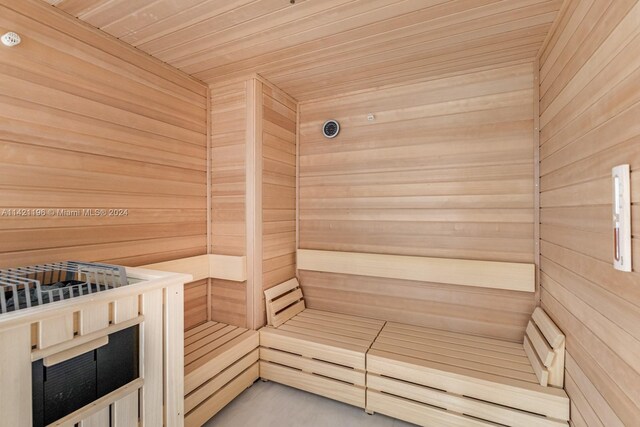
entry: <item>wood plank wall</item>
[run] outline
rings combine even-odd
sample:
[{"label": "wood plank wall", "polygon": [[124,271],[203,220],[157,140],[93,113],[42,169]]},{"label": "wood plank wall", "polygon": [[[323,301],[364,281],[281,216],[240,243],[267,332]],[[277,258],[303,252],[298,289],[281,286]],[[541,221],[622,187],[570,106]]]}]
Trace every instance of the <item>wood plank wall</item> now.
[{"label": "wood plank wall", "polygon": [[3,48],[0,57],[0,210],[16,208],[69,209],[128,209],[127,216],[69,216],[48,214],[44,217],[0,215],[0,267],[21,265],[66,259],[101,260],[127,265],[139,265],[206,253],[206,86],[146,55],[37,0],[14,1],[0,0],[0,34],[12,29],[22,36],[22,44],[13,48]]},{"label": "wood plank wall", "polygon": [[204,279],[184,285],[184,329],[186,330],[205,322],[208,320],[208,310],[207,306],[208,296],[208,283],[209,279]]},{"label": "wood plank wall", "polygon": [[[261,79],[252,78],[243,81],[211,87],[212,148],[212,252],[217,254],[247,256],[249,281],[242,283],[212,279],[212,319],[242,326],[260,327],[265,324],[263,290],[295,276],[296,130],[297,103],[288,96]],[[259,236],[247,241],[248,230]]]},{"label": "wood plank wall", "polygon": [[281,91],[263,82],[262,86],[262,125],[260,130],[262,134],[262,260],[262,290],[259,296],[258,327],[266,324],[264,297],[263,291],[296,276],[296,130],[297,103]]},{"label": "wood plank wall", "polygon": [[215,320],[242,326],[258,328],[266,323],[263,290],[295,276],[296,153],[296,128],[297,102],[264,80],[256,76],[243,81],[211,86],[212,160],[212,253],[226,255],[247,256],[248,281],[243,283],[212,279],[212,316]]},{"label": "wood plank wall", "polygon": [[[566,388],[572,402],[572,422],[574,426],[637,426],[640,416],[640,246],[637,234],[640,227],[640,74],[640,2],[627,0],[586,1],[570,0],[567,9],[540,60],[541,254],[542,305],[567,335]],[[630,164],[632,171],[632,198],[634,270],[631,274],[612,269],[611,199],[611,168],[619,164]]]},{"label": "wood plank wall", "polygon": [[[222,255],[247,256],[246,189],[247,112],[248,106],[247,96],[248,84],[247,80],[226,85],[211,87],[211,194],[212,212],[211,216],[212,244],[212,253]],[[213,320],[243,327],[247,327],[247,282],[234,282],[211,278],[211,315]]]},{"label": "wood plank wall", "polygon": [[[299,248],[521,262],[534,262],[533,65],[527,63],[505,65],[491,69],[417,83],[349,94],[335,98],[300,103],[300,200]],[[300,271],[303,289],[310,307],[332,310],[516,340],[522,340],[525,324],[535,305],[534,294],[427,283]],[[341,134],[331,141],[321,135],[322,122],[335,117],[341,124]],[[367,121],[367,113],[374,113],[375,121]]]}]

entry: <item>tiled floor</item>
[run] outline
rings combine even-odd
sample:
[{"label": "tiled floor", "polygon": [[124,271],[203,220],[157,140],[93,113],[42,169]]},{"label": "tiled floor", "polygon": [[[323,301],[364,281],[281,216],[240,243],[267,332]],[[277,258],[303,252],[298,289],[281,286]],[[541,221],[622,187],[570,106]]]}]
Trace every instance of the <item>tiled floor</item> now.
[{"label": "tiled floor", "polygon": [[258,381],[226,407],[204,426],[207,427],[361,427],[409,427],[413,425],[378,414],[368,415],[361,409],[312,394],[275,383]]}]

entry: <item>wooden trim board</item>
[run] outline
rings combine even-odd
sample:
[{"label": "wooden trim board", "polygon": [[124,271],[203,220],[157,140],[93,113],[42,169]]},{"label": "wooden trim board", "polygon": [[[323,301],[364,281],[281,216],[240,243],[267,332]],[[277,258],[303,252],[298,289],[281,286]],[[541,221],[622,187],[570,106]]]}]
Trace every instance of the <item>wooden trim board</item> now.
[{"label": "wooden trim board", "polygon": [[533,212],[534,216],[533,230],[534,248],[535,277],[536,297],[536,303],[540,303],[540,290],[539,286],[540,280],[540,152],[539,148],[540,142],[540,107],[539,103],[540,85],[540,64],[537,58],[533,64],[533,139],[534,143],[533,152],[534,182],[534,190],[533,194],[534,202],[534,208]]},{"label": "wooden trim board", "polygon": [[252,151],[253,162],[251,166],[247,160],[247,180],[251,182],[247,187],[247,196],[253,197],[246,200],[247,218],[255,221],[253,225],[253,234],[247,232],[247,247],[252,247],[251,253],[254,258],[252,264],[253,271],[252,275],[253,279],[252,286],[246,287],[252,301],[251,305],[253,312],[249,317],[253,320],[247,324],[254,330],[263,325],[262,291],[263,287],[263,130],[263,82],[254,78],[248,86],[253,90],[253,104],[249,104],[248,108],[253,119],[253,135],[247,134],[247,138],[252,137],[252,147],[248,142],[246,151]]},{"label": "wooden trim board", "polygon": [[247,325],[253,329],[258,322],[257,315],[260,311],[256,303],[258,291],[262,291],[262,172],[261,114],[262,110],[262,83],[253,77],[246,84],[246,103],[245,142],[246,146],[245,159],[245,197],[247,274],[246,301]]},{"label": "wooden trim board", "polygon": [[206,97],[206,152],[207,150],[206,159],[207,162],[206,167],[207,203],[206,213],[207,217],[207,254],[212,253],[212,123],[211,114],[212,110],[211,95],[211,90],[207,90]]},{"label": "wooden trim board", "polygon": [[213,254],[184,258],[141,266],[143,268],[161,271],[166,271],[190,274],[193,276],[193,281],[196,281],[211,278],[240,282],[244,282],[247,278],[247,260],[246,256],[233,256]]},{"label": "wooden trim board", "polygon": [[535,292],[535,265],[531,264],[437,258],[348,252],[325,251],[298,249],[297,254],[298,270],[306,270],[376,277],[432,282],[457,285],[503,289],[527,292]]},{"label": "wooden trim board", "polygon": [[201,255],[197,256],[184,258],[158,263],[150,264],[141,266],[141,268],[160,271],[175,272],[190,274],[193,276],[193,281],[196,281],[206,279],[210,277],[209,256],[207,255]]},{"label": "wooden trim board", "polygon": [[244,282],[247,278],[247,260],[246,256],[233,256],[210,254],[209,257],[209,278],[221,279],[239,282]]},{"label": "wooden trim board", "polygon": [[144,386],[144,381],[142,378],[138,378],[106,395],[86,406],[49,425],[48,427],[71,427],[94,414],[108,407],[120,399],[133,393],[135,393]]}]

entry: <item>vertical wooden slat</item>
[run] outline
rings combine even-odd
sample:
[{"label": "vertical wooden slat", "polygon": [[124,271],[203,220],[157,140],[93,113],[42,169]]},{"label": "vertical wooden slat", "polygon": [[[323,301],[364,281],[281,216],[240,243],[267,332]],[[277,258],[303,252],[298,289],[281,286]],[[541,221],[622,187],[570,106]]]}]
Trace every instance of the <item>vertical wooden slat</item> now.
[{"label": "vertical wooden slat", "polygon": [[534,184],[533,193],[534,205],[533,216],[534,214],[533,225],[534,253],[534,262],[536,266],[536,289],[535,296],[537,303],[539,303],[541,294],[540,289],[540,146],[540,113],[539,109],[540,79],[540,70],[539,59],[536,59],[533,64],[533,150]]},{"label": "vertical wooden slat", "polygon": [[163,319],[163,290],[159,289],[142,295],[142,312],[145,317],[141,332],[141,345],[143,349],[141,365],[144,382],[141,395],[142,419],[142,427],[149,427],[160,426],[163,422],[163,359],[162,355],[163,349],[163,329],[162,325]]},{"label": "vertical wooden slat", "polygon": [[109,306],[106,302],[102,304],[98,304],[85,308],[80,311],[80,334],[84,335],[109,327]]},{"label": "vertical wooden slat", "polygon": [[[296,250],[300,248],[300,109],[299,104],[296,108],[296,155],[296,178],[295,182],[296,190],[296,198],[295,203],[296,207],[295,218],[296,241],[295,248]],[[295,270],[297,278],[298,276],[297,260]]]},{"label": "vertical wooden slat", "polygon": [[41,349],[69,340],[73,339],[74,327],[74,317],[72,312],[64,315],[48,319],[38,323],[38,347]]},{"label": "vertical wooden slat", "polygon": [[136,391],[118,400],[111,405],[112,415],[112,423],[113,427],[138,427],[138,389]]},{"label": "vertical wooden slat", "polygon": [[113,304],[114,304],[114,323],[120,323],[124,321],[129,320],[138,316],[139,312],[138,305],[138,296],[134,295],[116,300]]},{"label": "vertical wooden slat", "polygon": [[111,408],[107,407],[92,415],[79,423],[79,427],[110,427],[110,409]]},{"label": "vertical wooden slat", "polygon": [[252,79],[247,82],[246,91],[246,109],[247,113],[246,122],[246,191],[245,198],[246,220],[246,242],[247,264],[247,324],[253,329],[259,321],[256,314],[260,312],[256,297],[257,293],[262,291],[262,265],[261,260],[262,246],[261,219],[262,159],[261,114],[262,110],[261,83],[256,79]]},{"label": "vertical wooden slat", "polygon": [[30,377],[31,377],[31,345],[30,324],[21,327],[0,332],[0,393],[0,425],[15,427],[32,427],[32,393]]},{"label": "vertical wooden slat", "polygon": [[254,198],[252,207],[254,211],[253,216],[255,223],[254,230],[254,234],[250,237],[253,242],[253,254],[254,258],[253,269],[253,290],[252,288],[253,310],[254,310],[252,328],[257,329],[264,324],[264,307],[262,301],[263,279],[263,167],[263,83],[255,78],[253,87],[255,92],[255,103],[253,107],[254,111],[253,115],[255,122],[255,126],[254,130],[255,134],[255,165],[253,181],[254,181]]},{"label": "vertical wooden slat", "polygon": [[207,281],[207,311],[207,321],[211,321],[212,319],[212,283],[211,278],[208,278]]},{"label": "vertical wooden slat", "polygon": [[206,100],[206,157],[207,165],[206,163],[207,206],[206,210],[207,220],[207,254],[211,254],[212,234],[212,180],[211,182],[212,167],[211,160],[212,152],[211,111],[211,91],[207,89]]},{"label": "vertical wooden slat", "polygon": [[182,427],[184,422],[184,331],[183,318],[184,314],[183,297],[183,284],[169,287],[165,289],[165,318],[174,320],[169,322],[164,333],[165,369],[164,373],[165,407],[165,427]]}]

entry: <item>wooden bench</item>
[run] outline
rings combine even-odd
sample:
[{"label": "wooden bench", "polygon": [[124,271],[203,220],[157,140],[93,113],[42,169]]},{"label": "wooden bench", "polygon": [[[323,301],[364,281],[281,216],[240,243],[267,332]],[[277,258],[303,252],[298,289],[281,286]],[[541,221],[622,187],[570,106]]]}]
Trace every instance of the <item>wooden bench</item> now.
[{"label": "wooden bench", "polygon": [[361,407],[370,413],[378,412],[422,426],[496,426],[567,427],[569,418],[569,400],[563,388],[565,337],[541,308],[535,310],[527,327],[523,343],[518,343],[428,328],[315,310],[306,309],[300,286],[296,278],[265,291],[268,326],[260,330],[260,377]]},{"label": "wooden bench", "polygon": [[384,325],[383,321],[310,309],[306,309],[302,293],[296,278],[265,291],[268,326],[260,330],[260,374],[263,379],[270,380],[347,403],[362,408],[366,407],[366,374],[365,370],[366,354],[378,334]]},{"label": "wooden bench", "polygon": [[185,338],[185,427],[197,427],[201,426],[259,378],[259,337],[258,332],[221,323],[210,321],[186,331]]},{"label": "wooden bench", "polygon": [[367,355],[367,412],[378,412],[423,426],[493,426],[497,425],[538,427],[549,426],[567,426],[569,417],[569,399],[562,388],[564,364],[564,337],[542,309],[536,308],[522,344],[415,326],[387,322]]}]

